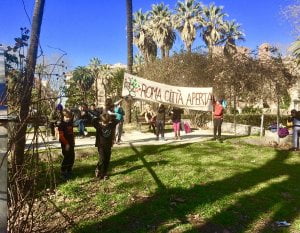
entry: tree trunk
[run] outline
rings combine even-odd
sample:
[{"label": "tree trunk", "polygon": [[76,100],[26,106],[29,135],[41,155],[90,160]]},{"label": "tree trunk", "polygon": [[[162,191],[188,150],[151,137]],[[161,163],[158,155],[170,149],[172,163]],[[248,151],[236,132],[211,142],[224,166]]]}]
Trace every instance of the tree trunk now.
[{"label": "tree trunk", "polygon": [[164,48],[161,48],[161,53],[162,59],[166,57],[166,53]]},{"label": "tree trunk", "polygon": [[[127,21],[127,69],[128,73],[132,74],[133,60],[133,39],[132,20],[132,0],[126,0]],[[131,123],[131,108],[132,102],[131,98],[130,98],[126,100],[126,115],[125,119],[126,123]]]},{"label": "tree trunk", "polygon": [[98,108],[98,77],[96,77],[95,84],[96,88],[95,89],[96,94],[95,92],[96,96],[96,103],[95,103]]},{"label": "tree trunk", "polygon": [[21,94],[20,92],[21,97],[20,110],[20,121],[21,123],[17,125],[17,130],[15,139],[13,143],[13,161],[12,159],[13,171],[14,173],[20,171],[21,168],[24,162],[24,152],[25,148],[27,123],[26,122],[29,113],[29,109],[31,101],[31,94],[34,80],[34,76],[37,56],[39,42],[39,38],[40,34],[44,8],[45,0],[36,0],[34,10],[32,22],[31,35],[30,40],[30,44],[27,56],[27,63],[26,67],[25,76],[22,81],[23,87]]},{"label": "tree trunk", "polygon": [[279,134],[279,127],[280,113],[280,97],[281,96],[277,95],[277,141],[278,145],[280,141]]},{"label": "tree trunk", "polygon": [[234,107],[234,133],[236,136],[236,110],[237,112],[236,105],[237,105],[236,94],[235,89],[233,94],[234,96],[233,95]]},{"label": "tree trunk", "polygon": [[191,53],[192,51],[191,45],[187,45],[187,49],[188,53]]},{"label": "tree trunk", "polygon": [[127,19],[127,69],[130,74],[132,74],[133,58],[133,34],[132,17],[132,0],[126,0]]}]

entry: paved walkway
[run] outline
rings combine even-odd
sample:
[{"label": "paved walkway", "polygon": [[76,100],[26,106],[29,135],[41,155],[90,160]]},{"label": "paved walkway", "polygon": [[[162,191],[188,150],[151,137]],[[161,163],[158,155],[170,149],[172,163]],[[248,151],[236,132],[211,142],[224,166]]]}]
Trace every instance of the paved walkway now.
[{"label": "paved walkway", "polygon": [[[151,145],[174,144],[178,144],[191,143],[209,140],[212,138],[212,130],[194,130],[188,134],[182,133],[182,140],[174,140],[174,133],[172,132],[165,133],[165,137],[166,141],[156,141],[156,137],[153,133],[147,132],[149,133],[143,133],[135,130],[127,133],[124,133],[122,137],[122,141],[120,145],[116,145],[113,147],[129,147],[130,143],[136,146],[143,145]],[[76,138],[75,140],[76,148],[83,147],[93,147],[95,143],[95,136],[88,137],[82,138]],[[39,149],[45,149],[45,142],[47,142],[50,148],[60,148],[60,144],[58,140],[53,140],[49,137],[44,137],[43,140],[41,136],[39,139]],[[32,142],[33,134],[29,134],[27,140],[27,147]],[[228,133],[224,135],[229,135]]]}]

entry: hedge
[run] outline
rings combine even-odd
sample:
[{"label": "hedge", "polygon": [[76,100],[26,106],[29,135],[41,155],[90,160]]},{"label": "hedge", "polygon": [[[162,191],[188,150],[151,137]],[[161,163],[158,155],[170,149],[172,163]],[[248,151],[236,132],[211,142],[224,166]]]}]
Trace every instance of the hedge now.
[{"label": "hedge", "polygon": [[[238,114],[240,115],[236,115],[236,120],[237,124],[242,124],[254,126],[260,126],[261,122],[261,114]],[[277,122],[277,115],[275,114],[266,114],[268,115],[264,115],[264,128],[268,128],[268,126]],[[224,117],[224,121],[233,123],[234,121],[234,115],[230,114],[225,114]],[[286,125],[287,119],[291,116],[284,115],[282,116],[280,116],[280,123],[283,123],[281,124]]]},{"label": "hedge", "polygon": [[[260,126],[261,122],[261,114],[237,114],[236,117],[236,122],[237,124],[241,124],[255,126]],[[207,113],[203,112],[202,113],[192,114],[190,114],[190,120],[191,118],[193,124],[199,126],[197,127],[202,127],[211,120],[211,113]],[[264,115],[264,128],[268,129],[268,126],[277,122],[277,115],[275,114],[268,114]],[[234,115],[232,114],[225,114],[224,117],[224,122],[228,122],[233,123],[234,121]],[[290,116],[286,115],[282,115],[281,117],[280,115],[280,123],[284,125],[286,125],[287,120]]]}]

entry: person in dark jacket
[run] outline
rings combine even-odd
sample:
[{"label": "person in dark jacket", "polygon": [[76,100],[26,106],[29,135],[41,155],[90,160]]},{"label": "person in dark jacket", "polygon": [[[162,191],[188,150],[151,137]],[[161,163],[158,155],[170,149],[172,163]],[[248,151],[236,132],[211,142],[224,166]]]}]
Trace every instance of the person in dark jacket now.
[{"label": "person in dark jacket", "polygon": [[62,121],[58,123],[59,139],[61,146],[63,156],[63,160],[61,166],[61,172],[62,176],[64,179],[68,179],[71,177],[73,164],[74,164],[75,157],[74,146],[75,148],[75,143],[73,129],[73,118],[71,112],[67,110],[63,110],[63,119]]},{"label": "person in dark jacket", "polygon": [[50,121],[49,125],[51,132],[52,140],[54,140],[56,139],[55,134],[55,128],[57,127],[57,123],[62,121],[63,119],[63,106],[60,104],[58,104],[55,109],[51,112],[50,117]]},{"label": "person in dark jacket", "polygon": [[159,140],[159,134],[161,134],[161,140],[165,140],[164,133],[165,122],[165,118],[166,110],[164,105],[160,103],[156,114],[156,140]]},{"label": "person in dark jacket", "polygon": [[94,117],[98,117],[100,116],[100,112],[97,108],[96,110],[96,106],[95,104],[91,104],[89,109],[88,111],[89,117],[90,115],[89,120],[90,124],[91,122],[91,121]]},{"label": "person in dark jacket", "polygon": [[108,179],[108,171],[111,155],[111,149],[113,145],[115,128],[118,123],[118,119],[117,121],[116,118],[111,115],[107,113],[102,113],[99,120],[99,118],[94,118],[93,121],[93,126],[95,127],[96,131],[97,139],[95,145],[98,149],[99,157],[99,161],[96,168],[95,173],[96,177],[98,177],[105,180]]},{"label": "person in dark jacket", "polygon": [[171,111],[170,112],[173,125],[173,128],[175,136],[175,140],[179,139],[180,140],[181,140],[180,133],[181,116],[182,113],[183,115],[183,110],[181,108],[173,107]]}]

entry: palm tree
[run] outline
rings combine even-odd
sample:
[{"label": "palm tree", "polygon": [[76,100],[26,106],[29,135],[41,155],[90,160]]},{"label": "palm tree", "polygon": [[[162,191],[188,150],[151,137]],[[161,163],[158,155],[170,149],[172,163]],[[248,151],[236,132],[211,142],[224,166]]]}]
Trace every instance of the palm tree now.
[{"label": "palm tree", "polygon": [[225,42],[224,51],[225,56],[229,57],[236,53],[237,49],[236,48],[236,41],[239,40],[245,40],[244,36],[246,35],[241,31],[240,27],[241,25],[237,23],[233,20],[234,21],[226,21],[223,25],[223,38],[224,36],[223,42]]},{"label": "palm tree", "polygon": [[156,44],[153,40],[152,37],[151,32],[149,29],[148,20],[149,22],[149,13],[145,13],[145,14],[140,10],[136,12],[135,12],[133,16],[133,40],[134,44],[138,47],[143,56],[147,62],[155,59],[157,55],[157,48]]},{"label": "palm tree", "polygon": [[73,79],[79,86],[82,92],[83,92],[84,102],[87,103],[87,93],[91,88],[94,82],[94,77],[91,72],[90,69],[87,68],[82,66],[79,66],[74,70],[73,75]]},{"label": "palm tree", "polygon": [[298,59],[298,65],[300,62],[300,38],[298,39],[294,42],[292,44],[289,49],[289,51],[291,51],[294,56]]},{"label": "palm tree", "polygon": [[201,5],[194,0],[184,0],[184,2],[177,2],[176,13],[173,18],[173,22],[174,28],[178,30],[185,45],[188,52],[191,52],[191,48],[193,43],[196,38],[196,34],[197,30],[198,27],[202,25],[199,23],[203,21],[201,15]]},{"label": "palm tree", "polygon": [[[133,35],[132,9],[132,0],[126,0],[126,6],[127,24],[127,69],[130,74],[132,74],[133,62]],[[131,100],[128,100],[127,102],[126,111],[126,115],[127,115],[126,119],[126,123],[131,123]]]},{"label": "palm tree", "polygon": [[175,42],[176,36],[172,26],[171,13],[168,8],[167,6],[162,3],[160,4],[152,5],[152,9],[150,12],[150,17],[149,26],[153,36],[153,39],[157,44],[161,51],[162,58],[167,57],[169,56],[169,52]]},{"label": "palm tree", "polygon": [[104,93],[105,99],[108,97],[109,93],[108,94],[109,87],[108,87],[111,82],[111,80],[113,77],[113,72],[110,66],[108,65],[102,65],[101,68],[101,82],[103,83],[101,83],[104,88]]},{"label": "palm tree", "polygon": [[101,72],[101,60],[99,58],[95,57],[90,60],[89,69],[90,69],[95,81],[95,85],[96,101],[96,106],[99,106],[98,99],[99,99],[98,96],[98,79],[99,79],[102,77],[100,76]]},{"label": "palm tree", "polygon": [[213,49],[217,44],[221,43],[222,35],[222,30],[224,23],[224,17],[228,15],[224,13],[223,12],[223,7],[221,6],[217,6],[213,4],[212,4],[207,7],[205,5],[203,8],[203,16],[204,18],[202,36],[205,43],[208,48],[209,52],[209,54],[213,54]]}]

